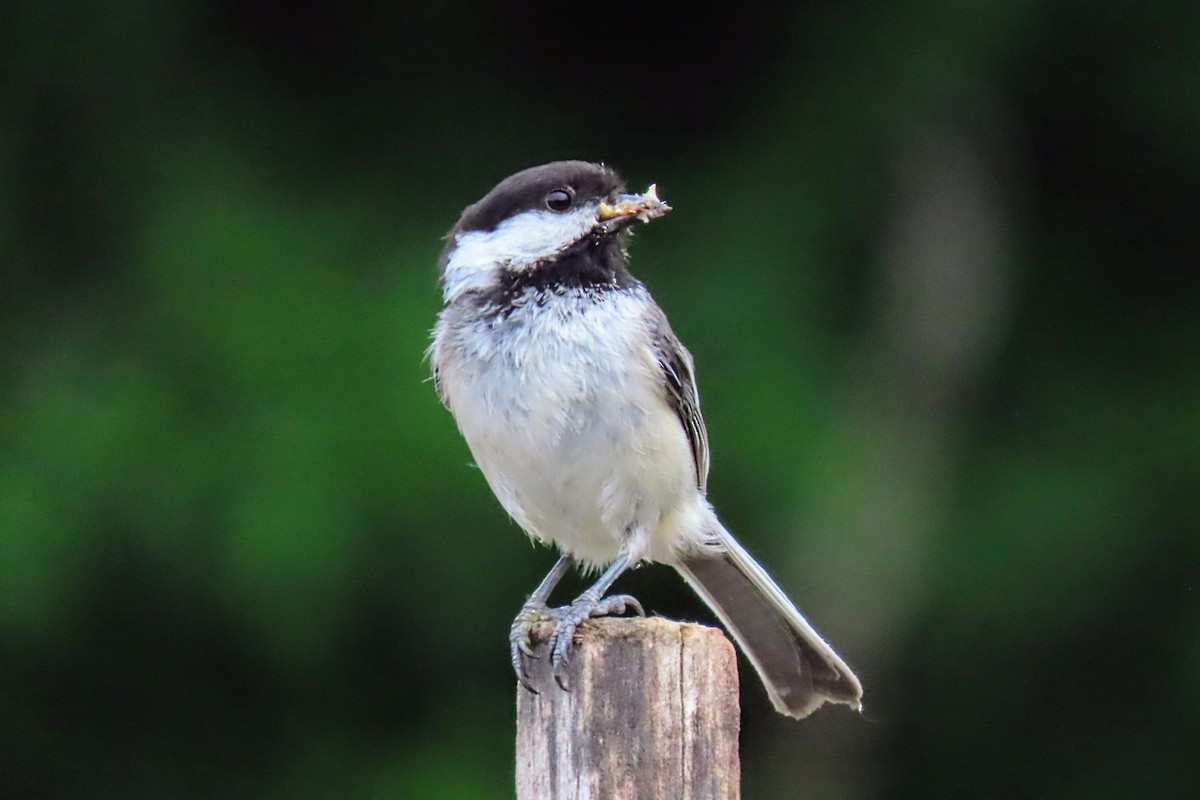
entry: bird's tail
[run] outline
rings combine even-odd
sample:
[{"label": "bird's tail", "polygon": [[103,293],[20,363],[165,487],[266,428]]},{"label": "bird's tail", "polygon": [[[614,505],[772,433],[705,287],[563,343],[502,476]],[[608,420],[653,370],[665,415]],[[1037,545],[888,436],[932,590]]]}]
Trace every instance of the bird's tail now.
[{"label": "bird's tail", "polygon": [[684,578],[708,604],[733,636],[759,674],[774,706],[780,713],[796,718],[804,718],[826,702],[841,703],[861,711],[862,687],[857,677],[808,622],[761,566],[752,558],[730,533],[718,524],[715,539],[722,552],[689,557],[674,565]]}]

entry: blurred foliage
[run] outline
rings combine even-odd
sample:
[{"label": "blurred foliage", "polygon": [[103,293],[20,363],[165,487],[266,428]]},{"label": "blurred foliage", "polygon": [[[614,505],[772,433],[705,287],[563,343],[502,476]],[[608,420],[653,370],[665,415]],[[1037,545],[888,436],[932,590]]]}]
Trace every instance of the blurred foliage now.
[{"label": "blurred foliage", "polygon": [[[1200,600],[1200,327],[1200,7],[1188,2],[832,3],[683,10],[656,2],[625,10],[551,4],[17,2],[0,8],[0,776],[10,797],[510,797],[513,687],[503,640],[511,617],[554,556],[531,548],[494,502],[427,381],[423,352],[439,303],[433,260],[458,211],[516,168],[567,156],[609,161],[637,185],[657,180],[677,213],[638,236],[633,263],[696,356],[714,452],[712,498],[722,514],[858,668],[868,691],[864,718],[827,710],[800,724],[774,717],[752,677],[743,692],[745,797],[1193,797],[1200,793]],[[660,613],[712,619],[667,570],[648,566],[622,582]]]}]

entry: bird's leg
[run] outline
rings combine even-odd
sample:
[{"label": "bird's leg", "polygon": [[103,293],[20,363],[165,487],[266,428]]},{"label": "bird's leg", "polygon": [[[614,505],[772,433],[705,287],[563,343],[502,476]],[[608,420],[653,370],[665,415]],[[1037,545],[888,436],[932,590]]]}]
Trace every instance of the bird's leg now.
[{"label": "bird's leg", "polygon": [[558,609],[548,609],[547,602],[549,595],[575,562],[572,556],[563,554],[527,600],[512,624],[509,635],[511,660],[518,681],[527,689],[536,694],[528,678],[521,655],[536,659],[531,642],[531,630],[539,622],[558,618]]},{"label": "bird's leg", "polygon": [[551,666],[556,681],[562,689],[566,689],[563,673],[569,659],[569,652],[577,626],[588,618],[624,613],[629,607],[639,615],[644,615],[644,611],[639,601],[629,595],[603,596],[620,575],[632,565],[632,558],[628,547],[623,547],[617,558],[602,574],[598,580],[569,606],[554,610],[557,614],[557,623],[548,643],[551,656]]}]

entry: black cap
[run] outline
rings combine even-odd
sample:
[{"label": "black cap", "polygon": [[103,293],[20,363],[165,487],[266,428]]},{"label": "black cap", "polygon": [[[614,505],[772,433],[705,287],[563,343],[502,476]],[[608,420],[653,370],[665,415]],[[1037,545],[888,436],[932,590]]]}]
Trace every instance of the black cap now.
[{"label": "black cap", "polygon": [[545,208],[547,195],[556,190],[565,190],[576,204],[609,197],[624,190],[624,183],[613,170],[602,164],[573,160],[553,162],[521,171],[503,180],[479,201],[467,207],[448,237],[471,231],[490,231],[507,219],[526,211]]}]

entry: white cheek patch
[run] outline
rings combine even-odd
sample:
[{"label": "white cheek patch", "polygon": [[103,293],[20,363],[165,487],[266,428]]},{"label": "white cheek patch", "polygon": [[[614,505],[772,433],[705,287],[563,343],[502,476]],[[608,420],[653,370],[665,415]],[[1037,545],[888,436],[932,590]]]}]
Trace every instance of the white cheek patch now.
[{"label": "white cheek patch", "polygon": [[559,253],[589,233],[597,222],[596,205],[588,204],[568,213],[556,213],[546,210],[531,210],[508,219],[490,231],[473,231],[457,235],[454,250],[444,269],[444,301],[449,302],[469,291],[486,289],[494,283],[496,273],[501,269],[521,269]]}]

